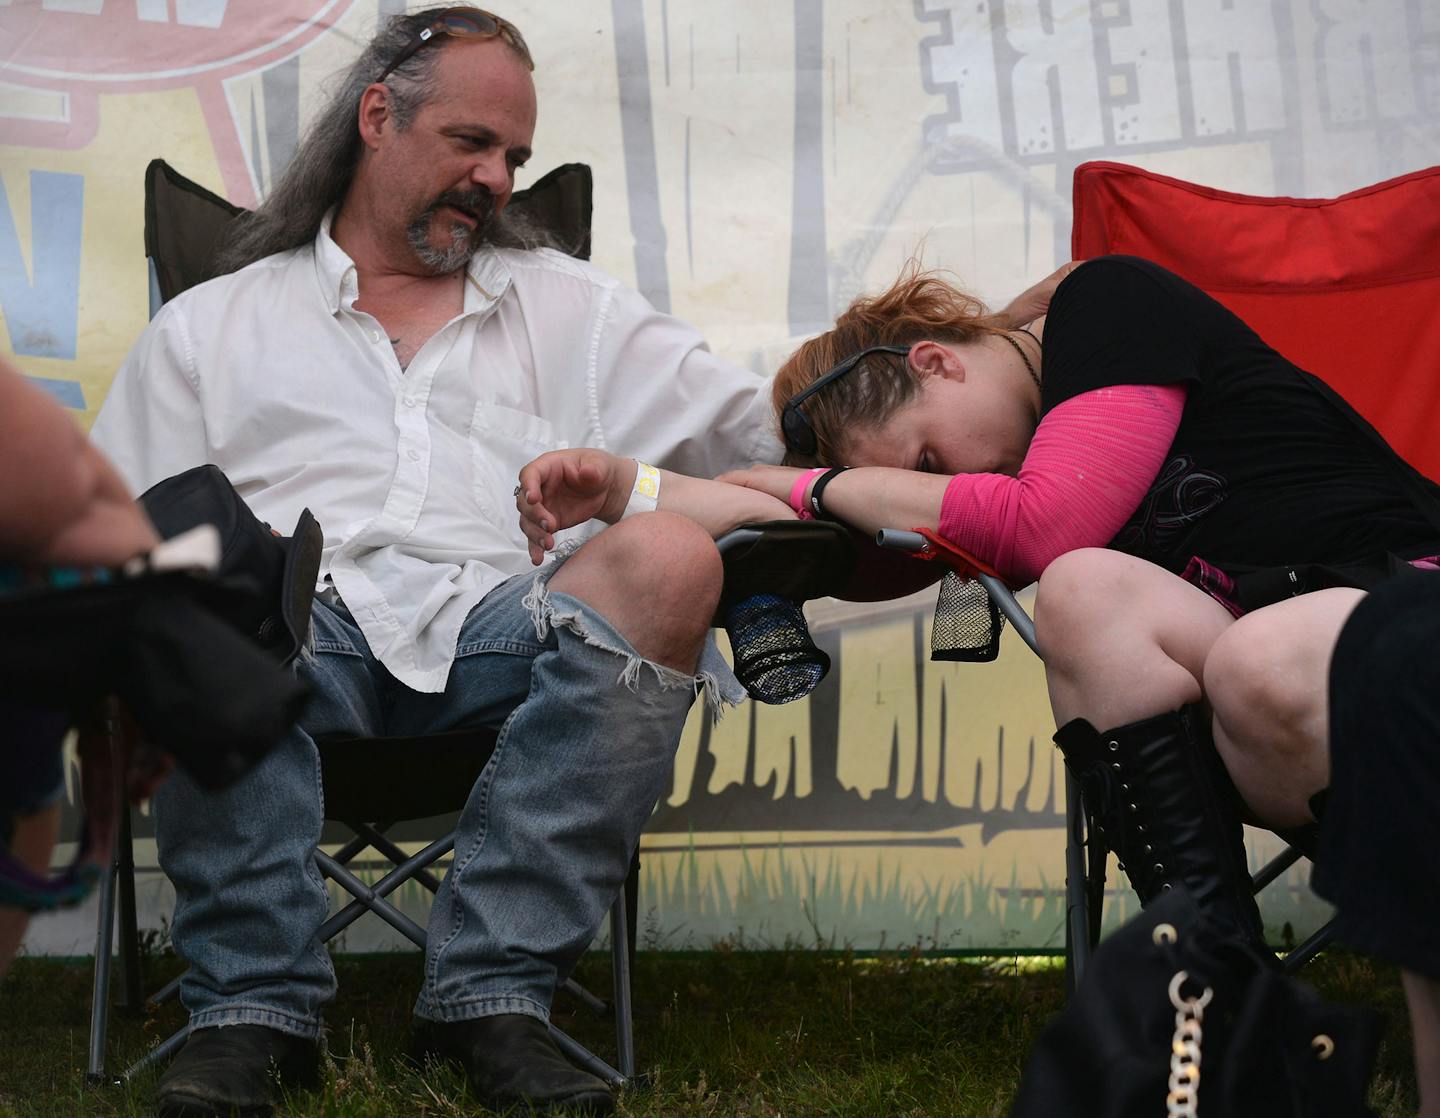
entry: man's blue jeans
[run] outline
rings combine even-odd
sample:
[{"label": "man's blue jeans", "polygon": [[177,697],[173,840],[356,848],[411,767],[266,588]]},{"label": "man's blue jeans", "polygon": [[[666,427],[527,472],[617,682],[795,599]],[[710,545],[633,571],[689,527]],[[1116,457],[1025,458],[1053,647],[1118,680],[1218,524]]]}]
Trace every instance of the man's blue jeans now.
[{"label": "man's blue jeans", "polygon": [[[327,892],[312,855],[323,820],[316,737],[407,736],[478,724],[500,728],[498,744],[461,813],[452,866],[432,907],[418,1016],[447,1022],[509,1012],[546,1018],[556,985],[592,939],[625,875],[645,821],[670,781],[674,749],[697,689],[735,700],[736,683],[711,643],[694,677],[640,660],[626,640],[585,604],[543,585],[553,566],[538,576],[515,576],[490,593],[466,619],[446,692],[422,695],[403,686],[377,663],[348,613],[316,600],[313,650],[296,668],[314,692],[301,724],[247,778],[220,794],[205,793],[176,772],[156,799],[159,862],[176,887],[174,944],[190,966],[180,990],[194,1028],[249,1022],[305,1037],[316,1036],[336,983],[328,954],[314,936],[327,911]],[[412,777],[406,756],[395,757],[395,774],[377,770],[375,781]]]}]

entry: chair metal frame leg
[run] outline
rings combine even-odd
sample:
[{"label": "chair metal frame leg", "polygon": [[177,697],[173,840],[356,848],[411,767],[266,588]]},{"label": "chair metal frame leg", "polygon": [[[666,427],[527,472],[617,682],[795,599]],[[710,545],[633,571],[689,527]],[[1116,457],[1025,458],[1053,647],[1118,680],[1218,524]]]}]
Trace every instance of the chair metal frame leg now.
[{"label": "chair metal frame leg", "polygon": [[629,883],[634,871],[619,890],[610,910],[611,952],[613,995],[613,1006],[616,1020],[617,1062],[624,1081],[633,1078],[636,1070],[634,1046],[631,994],[631,970],[633,945],[631,938],[631,922],[627,897]]},{"label": "chair metal frame leg", "polygon": [[118,857],[113,857],[111,866],[100,882],[93,980],[87,1081],[94,1084],[103,1082],[110,993],[111,950],[114,934],[116,879],[118,871]]},{"label": "chair metal frame leg", "polygon": [[1091,911],[1084,847],[1086,838],[1084,813],[1081,806],[1079,784],[1067,768],[1065,772],[1066,807],[1066,933],[1067,993],[1073,993],[1082,978],[1089,961],[1093,946],[1093,933],[1097,921]]},{"label": "chair metal frame leg", "polygon": [[[122,788],[116,788],[116,831],[113,837],[111,863],[99,886],[89,1045],[86,1080],[94,1084],[105,1081],[105,1062],[111,994],[112,952],[115,946],[117,905],[119,909],[119,962],[124,998],[120,1005],[132,1012],[139,1012],[142,1004],[131,808]],[[117,729],[112,725],[106,730],[106,744],[113,761],[121,747]]]}]

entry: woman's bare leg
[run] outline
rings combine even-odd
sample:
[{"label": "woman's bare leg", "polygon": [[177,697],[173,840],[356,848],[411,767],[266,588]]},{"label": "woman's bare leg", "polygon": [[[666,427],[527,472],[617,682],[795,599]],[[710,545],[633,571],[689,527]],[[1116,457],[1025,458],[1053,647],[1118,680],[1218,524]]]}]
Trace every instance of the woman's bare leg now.
[{"label": "woman's bare leg", "polygon": [[[9,850],[14,857],[36,873],[48,871],[51,856],[59,830],[60,809],[58,805],[52,805],[38,812],[17,819]],[[15,908],[0,907],[0,978],[4,975],[25,933],[29,919],[29,913]]]},{"label": "woman's bare leg", "polygon": [[1440,981],[1407,970],[1401,972],[1412,1026],[1416,1073],[1420,1096],[1419,1118],[1440,1118]]},{"label": "woman's bare leg", "polygon": [[1040,580],[1036,605],[1037,639],[1046,665],[1047,683],[1056,722],[1059,726],[1081,717],[1100,729],[1127,724],[1201,700],[1204,665],[1213,645],[1234,622],[1229,612],[1197,588],[1153,564],[1119,552],[1102,549],[1083,549],[1065,554],[1049,566]]},{"label": "woman's bare leg", "polygon": [[1420,1109],[1418,1118],[1440,1118],[1440,981],[1406,970],[1401,973],[1411,1020],[1417,1079],[1420,1095]]},{"label": "woman's bare leg", "polygon": [[1203,684],[1214,714],[1215,744],[1246,804],[1260,821],[1274,827],[1293,827],[1313,822],[1307,800],[1329,784],[1329,730],[1328,683],[1331,655],[1341,627],[1364,595],[1363,591],[1337,588],[1307,594],[1254,611],[1233,624],[1214,644],[1204,665]]}]

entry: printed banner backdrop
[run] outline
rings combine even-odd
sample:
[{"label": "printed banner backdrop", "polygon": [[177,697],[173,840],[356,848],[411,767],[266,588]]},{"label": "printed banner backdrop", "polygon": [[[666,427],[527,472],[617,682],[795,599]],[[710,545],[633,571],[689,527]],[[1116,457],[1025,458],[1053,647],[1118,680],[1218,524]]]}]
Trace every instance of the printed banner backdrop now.
[{"label": "printed banner backdrop", "polygon": [[[1071,173],[1081,161],[1106,157],[1237,192],[1327,197],[1440,161],[1440,7],[1428,0],[746,0],[722,4],[690,0],[494,0],[529,37],[542,109],[528,182],[559,162],[587,161],[596,176],[595,261],[667,309],[700,325],[718,352],[764,371],[859,292],[885,284],[912,254],[952,271],[996,305],[1068,258]],[[713,728],[693,717],[679,748],[674,786],[646,835],[640,918],[644,945],[686,947],[801,944],[996,949],[1059,947],[1063,939],[1063,788],[1040,664],[1010,635],[997,665],[930,663],[925,597],[879,606],[811,605],[812,627],[836,667],[812,698],[786,707],[743,706]],[[155,155],[234,202],[252,206],[285,167],[334,74],[402,0],[0,0],[0,346],[88,427],[123,356],[146,322],[148,295],[142,244],[142,169]],[[92,949],[92,909],[37,920],[27,949],[75,955]],[[1266,911],[1300,934],[1323,915],[1295,869]],[[139,839],[143,920],[161,926],[172,902],[148,837]],[[347,935],[352,950],[394,943],[377,921],[360,921]],[[1275,850],[1274,840],[1254,835],[1253,857]],[[401,898],[418,915],[426,905],[418,890]],[[1117,895],[1112,921],[1130,907]]]}]

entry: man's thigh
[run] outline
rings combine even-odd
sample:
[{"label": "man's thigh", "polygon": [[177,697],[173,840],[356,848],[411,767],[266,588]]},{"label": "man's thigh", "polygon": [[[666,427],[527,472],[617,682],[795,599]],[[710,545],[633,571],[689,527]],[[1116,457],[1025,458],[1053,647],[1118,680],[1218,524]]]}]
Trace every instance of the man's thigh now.
[{"label": "man's thigh", "polygon": [[532,663],[537,655],[556,646],[553,635],[539,638],[533,610],[526,599],[535,585],[536,575],[531,573],[513,576],[490,592],[468,615],[459,635],[454,663],[444,693],[428,694],[401,688],[388,713],[387,733],[397,736],[437,733],[468,726],[499,727],[530,691]]},{"label": "man's thigh", "polygon": [[298,723],[311,738],[334,737],[368,737],[384,735],[384,711],[390,690],[401,686],[376,662],[359,627],[344,607],[334,607],[317,597],[312,607],[309,647],[295,663],[298,677],[310,691]]}]

